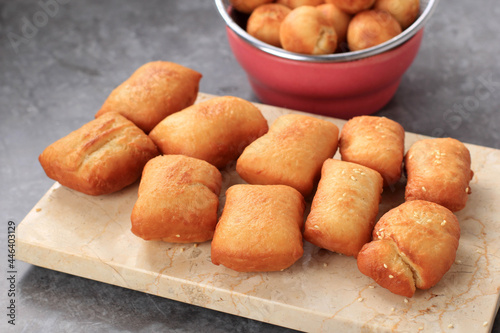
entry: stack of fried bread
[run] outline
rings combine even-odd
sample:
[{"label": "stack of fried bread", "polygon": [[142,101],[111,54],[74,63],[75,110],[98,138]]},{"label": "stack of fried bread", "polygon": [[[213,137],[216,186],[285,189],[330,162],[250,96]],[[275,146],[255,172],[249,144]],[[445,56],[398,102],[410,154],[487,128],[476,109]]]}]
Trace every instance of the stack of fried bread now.
[{"label": "stack of fried bread", "polygon": [[[112,92],[93,120],[47,147],[38,158],[47,176],[70,188],[88,195],[106,195],[121,190],[140,179],[138,198],[131,213],[131,231],[145,241],[154,240],[176,243],[194,243],[211,241],[211,259],[213,263],[241,272],[281,271],[290,267],[303,256],[303,240],[328,251],[354,257],[360,271],[394,293],[410,297],[419,289],[427,289],[438,283],[454,262],[460,236],[459,222],[453,212],[463,209],[471,192],[469,184],[473,176],[469,151],[462,142],[449,138],[424,139],[414,143],[405,155],[403,126],[385,117],[361,116],[350,119],[341,130],[330,121],[310,115],[292,113],[278,117],[270,126],[257,106],[240,98],[229,96],[217,97],[195,104],[201,74],[191,69],[169,62],[156,61],[144,65]],[[388,211],[377,221],[383,191],[406,181],[404,203]],[[236,171],[243,181],[228,185],[223,212],[219,214],[219,202],[224,175]],[[340,159],[334,158],[338,149]],[[310,213],[306,208],[310,201]]]}]

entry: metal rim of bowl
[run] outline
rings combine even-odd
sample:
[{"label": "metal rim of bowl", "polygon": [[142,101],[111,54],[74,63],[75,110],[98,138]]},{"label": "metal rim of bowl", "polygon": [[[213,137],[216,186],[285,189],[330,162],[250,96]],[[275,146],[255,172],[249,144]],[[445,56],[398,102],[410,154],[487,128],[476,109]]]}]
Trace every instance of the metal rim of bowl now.
[{"label": "metal rim of bowl", "polygon": [[308,55],[290,52],[263,42],[250,35],[235,22],[228,13],[227,8],[229,7],[228,0],[215,0],[216,6],[220,14],[229,28],[245,41],[255,47],[269,54],[285,59],[306,62],[344,62],[358,60],[376,55],[392,49],[402,44],[414,36],[424,25],[435,9],[439,0],[429,0],[425,8],[414,23],[400,34],[390,40],[376,46],[364,50],[324,55]]}]

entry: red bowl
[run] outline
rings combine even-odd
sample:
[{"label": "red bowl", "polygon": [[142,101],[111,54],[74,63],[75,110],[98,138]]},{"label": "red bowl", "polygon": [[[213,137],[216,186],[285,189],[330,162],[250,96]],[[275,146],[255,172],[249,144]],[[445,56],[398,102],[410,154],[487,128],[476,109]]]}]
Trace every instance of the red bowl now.
[{"label": "red bowl", "polygon": [[389,102],[395,94],[403,75],[412,63],[418,52],[423,35],[423,29],[416,33],[412,38],[402,45],[389,51],[363,59],[345,62],[326,63],[316,62],[302,62],[278,57],[262,51],[256,48],[243,40],[228,27],[226,27],[229,44],[237,60],[247,74],[250,83],[256,95],[263,103],[318,114],[340,118],[348,119],[355,116],[371,114],[379,110]]},{"label": "red bowl", "polygon": [[396,92],[403,76],[414,60],[419,50],[423,35],[423,26],[436,6],[438,0],[421,0],[421,14],[415,23],[390,41],[365,50],[318,56],[303,55],[286,51],[266,44],[250,36],[244,29],[248,17],[234,10],[223,0],[216,0],[217,7],[226,24],[226,30],[229,44],[237,60],[247,74],[250,83],[258,99],[264,103],[317,114],[347,119],[355,116],[371,114],[379,110],[389,102]]}]

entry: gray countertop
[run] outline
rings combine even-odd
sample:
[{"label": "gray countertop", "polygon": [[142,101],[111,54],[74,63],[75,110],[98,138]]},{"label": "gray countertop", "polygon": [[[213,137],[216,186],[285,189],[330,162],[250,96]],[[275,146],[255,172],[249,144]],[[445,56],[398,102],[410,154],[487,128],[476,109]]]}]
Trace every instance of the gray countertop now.
[{"label": "gray countertop", "polygon": [[[203,74],[200,91],[218,95],[233,95],[257,102],[244,73],[234,58],[227,43],[223,22],[211,0],[168,1],[68,0],[14,1],[0,0],[0,173],[3,186],[0,203],[1,239],[0,252],[4,253],[0,265],[3,273],[0,284],[0,332],[39,332],[156,332],[160,331],[187,332],[202,330],[208,332],[283,332],[287,329],[194,306],[33,266],[16,261],[16,326],[8,325],[4,309],[8,305],[7,256],[7,222],[11,220],[18,224],[54,182],[44,175],[37,158],[46,146],[92,119],[111,90],[125,79],[140,65],[153,60],[169,60],[197,70]],[[393,100],[378,113],[400,122],[407,131],[434,136],[450,136],[466,142],[500,149],[500,68],[499,61],[500,2],[496,0],[469,1],[465,0],[442,0],[427,26],[422,47],[415,62],[405,75]],[[500,332],[500,319],[498,315],[493,331]]]}]

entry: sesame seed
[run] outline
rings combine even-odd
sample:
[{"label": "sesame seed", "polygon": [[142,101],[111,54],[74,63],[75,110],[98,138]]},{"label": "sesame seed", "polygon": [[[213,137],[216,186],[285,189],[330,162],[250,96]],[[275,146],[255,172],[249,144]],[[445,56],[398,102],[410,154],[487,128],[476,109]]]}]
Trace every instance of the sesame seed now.
[{"label": "sesame seed", "polygon": [[404,303],[408,303],[409,301],[406,297],[404,300]]},{"label": "sesame seed", "polygon": [[424,329],[423,327],[419,327],[418,330],[420,330],[420,331]]},{"label": "sesame seed", "polygon": [[372,285],[369,285],[370,290],[371,289],[374,289],[376,287]]},{"label": "sesame seed", "polygon": [[43,209],[40,208],[36,208],[36,212],[39,212]]},{"label": "sesame seed", "polygon": [[393,275],[389,275],[390,280],[391,279],[395,277]]},{"label": "sesame seed", "polygon": [[399,254],[404,257],[406,257],[406,253],[402,252]]},{"label": "sesame seed", "polygon": [[392,306],[391,311],[394,312],[395,310],[394,306],[393,308]]},{"label": "sesame seed", "polygon": [[441,155],[442,156],[446,156],[446,153],[442,152]]},{"label": "sesame seed", "polygon": [[484,327],[488,326],[488,322],[486,321],[484,322],[483,323],[483,327]]},{"label": "sesame seed", "polygon": [[385,138],[387,136],[385,135],[381,135],[381,138]]},{"label": "sesame seed", "polygon": [[362,302],[364,299],[360,297],[359,299],[358,297],[358,302]]},{"label": "sesame seed", "polygon": [[344,194],[341,196],[345,197],[346,195],[346,193],[342,193]]},{"label": "sesame seed", "polygon": [[381,237],[379,234],[378,239],[382,239],[382,235]]},{"label": "sesame seed", "polygon": [[468,186],[465,190],[466,193],[469,193],[469,188]]},{"label": "sesame seed", "polygon": [[453,324],[449,324],[448,327],[449,328],[454,328],[454,325]]},{"label": "sesame seed", "polygon": [[482,251],[478,249],[475,251],[480,254],[482,254]]},{"label": "sesame seed", "polygon": [[351,179],[354,181],[358,180],[353,176],[351,176]]},{"label": "sesame seed", "polygon": [[422,186],[422,190],[425,192],[426,192],[426,188]]},{"label": "sesame seed", "polygon": [[383,264],[384,268],[386,268],[387,270],[388,267],[385,263]]},{"label": "sesame seed", "polygon": [[178,234],[175,236],[178,238],[181,236]]},{"label": "sesame seed", "polygon": [[313,228],[318,230],[321,228],[317,225],[314,225]]},{"label": "sesame seed", "polygon": [[194,247],[197,248],[198,246],[197,242],[196,244],[195,242]]},{"label": "sesame seed", "polygon": [[343,199],[343,197],[339,197],[338,200],[338,201],[342,201]]},{"label": "sesame seed", "polygon": [[448,221],[444,220],[441,222],[441,226],[444,226],[447,222]]},{"label": "sesame seed", "polygon": [[458,264],[462,264],[462,262],[463,261],[459,260],[454,261]]},{"label": "sesame seed", "polygon": [[323,267],[327,267],[329,265],[327,263],[323,263]]},{"label": "sesame seed", "polygon": [[181,247],[180,252],[184,252],[184,248],[182,248]]}]

